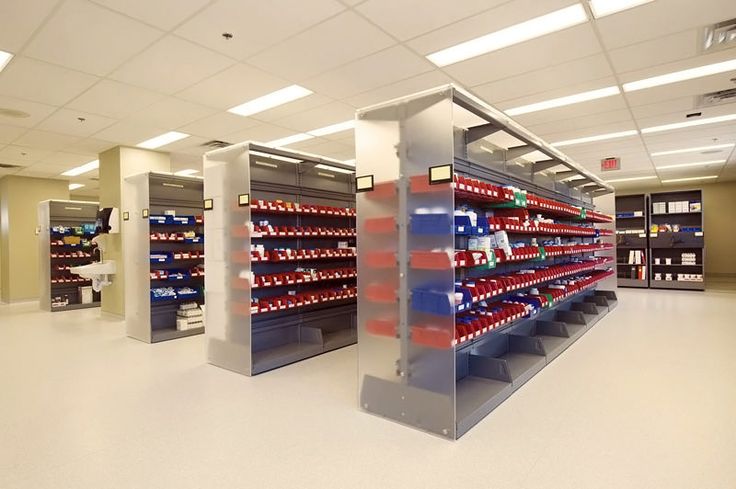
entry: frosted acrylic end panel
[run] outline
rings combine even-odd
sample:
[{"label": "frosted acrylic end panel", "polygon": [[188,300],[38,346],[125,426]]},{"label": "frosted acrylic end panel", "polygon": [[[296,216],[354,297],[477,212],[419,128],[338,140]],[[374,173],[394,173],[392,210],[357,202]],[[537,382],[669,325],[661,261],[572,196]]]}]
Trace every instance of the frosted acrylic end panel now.
[{"label": "frosted acrylic end panel", "polygon": [[[250,220],[250,207],[244,204],[243,199],[250,191],[248,144],[234,146],[205,154],[204,166],[204,199],[212,199],[212,209],[204,212],[205,234],[208,238],[205,242],[206,272],[205,276],[206,306],[206,328],[208,360],[212,364],[247,375],[251,372],[250,280],[250,235],[247,224]],[[249,284],[245,287],[234,287],[234,283]]]},{"label": "frosted acrylic end panel", "polygon": [[[374,191],[358,194],[359,250],[359,314],[360,402],[364,410],[453,439],[455,435],[454,283],[452,218],[454,207],[451,182],[429,183],[430,169],[453,164],[453,139],[451,90],[406,99],[360,113],[356,128],[357,176],[374,174]],[[395,217],[395,231],[391,230],[389,217]]]}]

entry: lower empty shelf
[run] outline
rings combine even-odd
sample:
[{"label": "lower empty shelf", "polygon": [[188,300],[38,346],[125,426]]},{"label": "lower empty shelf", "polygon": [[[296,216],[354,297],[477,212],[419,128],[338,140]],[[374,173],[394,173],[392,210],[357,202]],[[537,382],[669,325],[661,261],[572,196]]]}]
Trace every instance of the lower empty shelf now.
[{"label": "lower empty shelf", "polygon": [[647,280],[632,279],[628,278],[624,278],[618,277],[617,282],[618,286],[623,287],[627,287],[644,288],[648,287]]},{"label": "lower empty shelf", "polygon": [[466,432],[473,426],[510,396],[514,390],[512,383],[475,376],[467,376],[457,382],[456,387],[457,433],[457,437]]},{"label": "lower empty shelf", "polygon": [[204,327],[203,327],[186,330],[178,330],[175,328],[165,328],[152,330],[151,342],[154,343],[185,337],[202,334],[206,331]]},{"label": "lower empty shelf", "polygon": [[322,344],[301,342],[303,343],[289,343],[265,350],[258,351],[252,353],[252,368],[253,374],[264,372],[317,355],[323,352]]},{"label": "lower empty shelf", "polygon": [[660,280],[651,280],[651,288],[669,289],[686,290],[692,290],[701,291],[705,290],[705,282],[674,281]]}]

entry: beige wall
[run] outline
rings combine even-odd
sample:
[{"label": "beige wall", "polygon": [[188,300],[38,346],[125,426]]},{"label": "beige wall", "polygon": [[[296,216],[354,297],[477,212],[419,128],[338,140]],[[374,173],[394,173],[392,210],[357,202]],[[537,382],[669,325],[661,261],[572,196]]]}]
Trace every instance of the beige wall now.
[{"label": "beige wall", "polygon": [[[120,209],[120,217],[127,207],[126,196],[122,191],[122,186],[124,179],[130,176],[150,171],[163,172],[169,172],[171,167],[169,154],[136,148],[122,147],[115,147],[99,155],[100,167],[100,207],[115,207]],[[103,289],[101,308],[103,312],[124,318],[125,310],[125,271],[123,265],[123,241],[120,234],[109,236],[104,259],[116,261],[117,271],[112,285]]]},{"label": "beige wall", "polygon": [[5,176],[0,181],[0,296],[3,302],[11,302],[29,300],[38,298],[40,288],[39,279],[39,254],[36,234],[38,207],[40,201],[52,199],[65,200],[69,199],[68,181],[12,176]]},{"label": "beige wall", "polygon": [[705,274],[712,277],[723,276],[736,277],[736,254],[733,250],[733,220],[731,210],[736,209],[736,182],[724,182],[704,185],[698,187],[692,186],[647,188],[620,192],[619,195],[624,195],[682,190],[702,189],[703,195],[704,236],[705,242]]}]

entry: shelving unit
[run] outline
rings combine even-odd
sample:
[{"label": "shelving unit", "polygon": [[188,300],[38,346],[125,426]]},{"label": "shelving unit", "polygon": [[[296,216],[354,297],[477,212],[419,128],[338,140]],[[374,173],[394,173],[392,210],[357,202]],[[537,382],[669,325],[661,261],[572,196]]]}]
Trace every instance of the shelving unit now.
[{"label": "shelving unit", "polygon": [[257,374],[355,343],[356,339],[356,312],[355,189],[353,168],[339,162],[311,155],[267,147],[251,141],[205,154],[205,198],[211,201],[213,209],[206,211],[206,234],[217,237],[206,243],[208,275],[206,279],[207,299],[207,343],[209,363],[247,375]]},{"label": "shelving unit", "polygon": [[705,256],[702,195],[700,190],[664,192],[650,194],[650,231],[649,235],[650,282],[652,288],[690,290],[705,290],[704,271]]},{"label": "shelving unit", "polygon": [[149,343],[154,343],[204,333],[204,255],[203,182],[201,178],[183,177],[160,173],[143,173],[125,179],[124,189],[131,197],[129,201],[134,202],[133,209],[123,209],[124,257],[126,278],[125,308],[127,335]]},{"label": "shelving unit", "polygon": [[649,253],[648,230],[648,196],[643,194],[615,196],[616,214],[616,240],[617,282],[619,287],[626,287],[645,288],[649,287],[648,259]]},{"label": "shelving unit", "polygon": [[40,296],[40,309],[54,312],[95,307],[100,307],[100,293],[91,291],[91,281],[72,274],[68,268],[92,263],[98,259],[96,247],[90,241],[97,235],[96,218],[99,205],[95,202],[49,200],[38,203],[39,270]]},{"label": "shelving unit", "polygon": [[[613,230],[596,230],[593,223],[611,223],[613,218],[595,211],[592,197],[612,192],[612,188],[496,110],[451,85],[359,111],[356,127],[358,208],[358,308],[360,405],[366,411],[451,439],[460,437],[617,305],[615,292],[595,290],[598,282],[613,275],[613,257],[596,257],[598,251],[613,251],[613,244],[600,241]],[[520,156],[526,156],[534,162],[521,162]]]}]

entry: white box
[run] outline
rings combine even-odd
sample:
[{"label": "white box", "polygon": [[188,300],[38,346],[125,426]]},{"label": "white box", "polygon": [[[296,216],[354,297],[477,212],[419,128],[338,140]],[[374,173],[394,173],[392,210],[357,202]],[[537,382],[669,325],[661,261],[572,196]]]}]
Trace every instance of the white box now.
[{"label": "white box", "polygon": [[672,263],[672,259],[670,258],[665,258],[665,264],[667,265],[671,265]]}]

